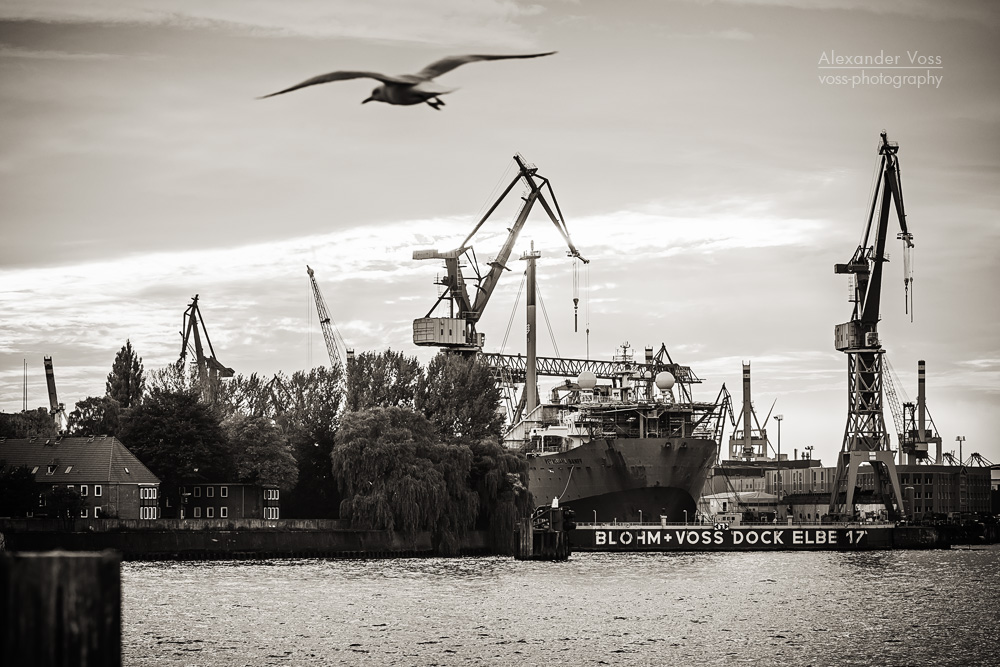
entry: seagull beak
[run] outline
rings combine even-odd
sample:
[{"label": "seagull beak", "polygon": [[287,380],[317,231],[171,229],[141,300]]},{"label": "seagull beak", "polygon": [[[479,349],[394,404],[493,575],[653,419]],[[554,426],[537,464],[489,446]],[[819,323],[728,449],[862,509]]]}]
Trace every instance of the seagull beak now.
[{"label": "seagull beak", "polygon": [[375,100],[374,96],[371,96],[364,100],[363,100],[361,104],[364,104]]}]

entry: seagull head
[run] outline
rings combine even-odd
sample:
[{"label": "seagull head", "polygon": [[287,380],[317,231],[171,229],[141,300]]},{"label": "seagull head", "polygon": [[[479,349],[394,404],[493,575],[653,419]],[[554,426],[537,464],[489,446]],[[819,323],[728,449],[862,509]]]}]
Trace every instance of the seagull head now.
[{"label": "seagull head", "polygon": [[373,101],[386,101],[385,91],[385,87],[381,85],[373,89],[371,95],[361,102],[364,104]]}]

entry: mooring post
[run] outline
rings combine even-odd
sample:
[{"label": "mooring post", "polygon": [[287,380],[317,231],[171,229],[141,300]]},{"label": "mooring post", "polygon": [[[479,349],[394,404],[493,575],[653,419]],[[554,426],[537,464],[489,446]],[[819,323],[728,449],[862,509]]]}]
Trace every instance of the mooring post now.
[{"label": "mooring post", "polygon": [[116,552],[69,552],[55,551],[43,553],[0,553],[0,665],[30,665],[38,667],[121,667],[121,556]]}]

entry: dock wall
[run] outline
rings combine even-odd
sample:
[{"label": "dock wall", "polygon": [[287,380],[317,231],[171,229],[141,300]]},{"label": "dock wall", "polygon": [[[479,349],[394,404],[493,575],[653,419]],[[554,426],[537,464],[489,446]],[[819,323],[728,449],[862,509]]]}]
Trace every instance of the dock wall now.
[{"label": "dock wall", "polygon": [[[295,522],[248,520],[215,522],[168,520],[128,522],[75,522],[61,530],[35,525],[28,527],[16,524],[25,522],[0,522],[0,532],[7,551],[92,551],[115,550],[126,560],[162,560],[233,559],[287,557],[369,558],[427,556],[435,555],[431,533],[424,532],[411,536],[386,531],[346,529],[327,525],[306,526],[314,522]],[[486,533],[471,532],[462,539],[461,553],[478,554],[487,552]],[[131,523],[142,524],[134,528]]]}]

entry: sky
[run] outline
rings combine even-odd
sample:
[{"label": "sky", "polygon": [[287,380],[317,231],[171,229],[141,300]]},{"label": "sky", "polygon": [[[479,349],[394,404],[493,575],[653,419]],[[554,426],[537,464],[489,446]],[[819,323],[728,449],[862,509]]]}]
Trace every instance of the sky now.
[{"label": "sky", "polygon": [[[573,329],[573,266],[562,240],[540,210],[532,213],[512,256],[536,243],[540,291],[561,356],[607,358],[625,341],[637,350],[662,344],[703,379],[695,397],[712,401],[723,382],[741,402],[741,362],[751,361],[755,409],[783,414],[782,452],[814,447],[813,455],[832,465],[843,438],[847,412],[847,358],[833,348],[833,327],[851,318],[847,279],[832,272],[855,252],[866,220],[881,130],[898,143],[907,224],[914,237],[913,322],[905,311],[898,222],[891,219],[880,331],[902,398],[916,399],[916,361],[926,359],[928,407],[949,451],[965,436],[964,449],[1000,463],[995,415],[1000,414],[1000,272],[996,259],[1000,244],[1000,8],[988,1],[728,0],[623,2],[484,0],[289,0],[284,2],[164,0],[5,0],[0,6],[0,399],[2,411],[21,410],[24,360],[28,361],[28,407],[48,405],[42,357],[53,356],[60,400],[69,405],[103,391],[115,355],[128,338],[151,370],[178,359],[183,311],[196,293],[219,360],[242,374],[288,372],[327,363],[305,267],[311,265],[340,332],[355,350],[397,349],[427,362],[435,350],[412,345],[412,319],[425,316],[436,298],[437,262],[411,260],[414,248],[453,249],[470,232],[519,152],[552,183],[574,242],[591,264],[579,270],[580,332]],[[451,88],[444,109],[360,103],[376,84],[370,80],[339,81],[264,100],[256,98],[337,68],[409,74],[446,55],[554,52],[549,58],[468,64],[439,78]],[[512,260],[479,326],[489,352],[502,349],[524,265]],[[497,253],[516,210],[504,205],[474,241],[480,259]],[[895,68],[832,69],[820,69],[838,56],[891,58]],[[517,313],[503,352],[523,351],[523,314]],[[546,327],[538,354],[555,355]]]}]

